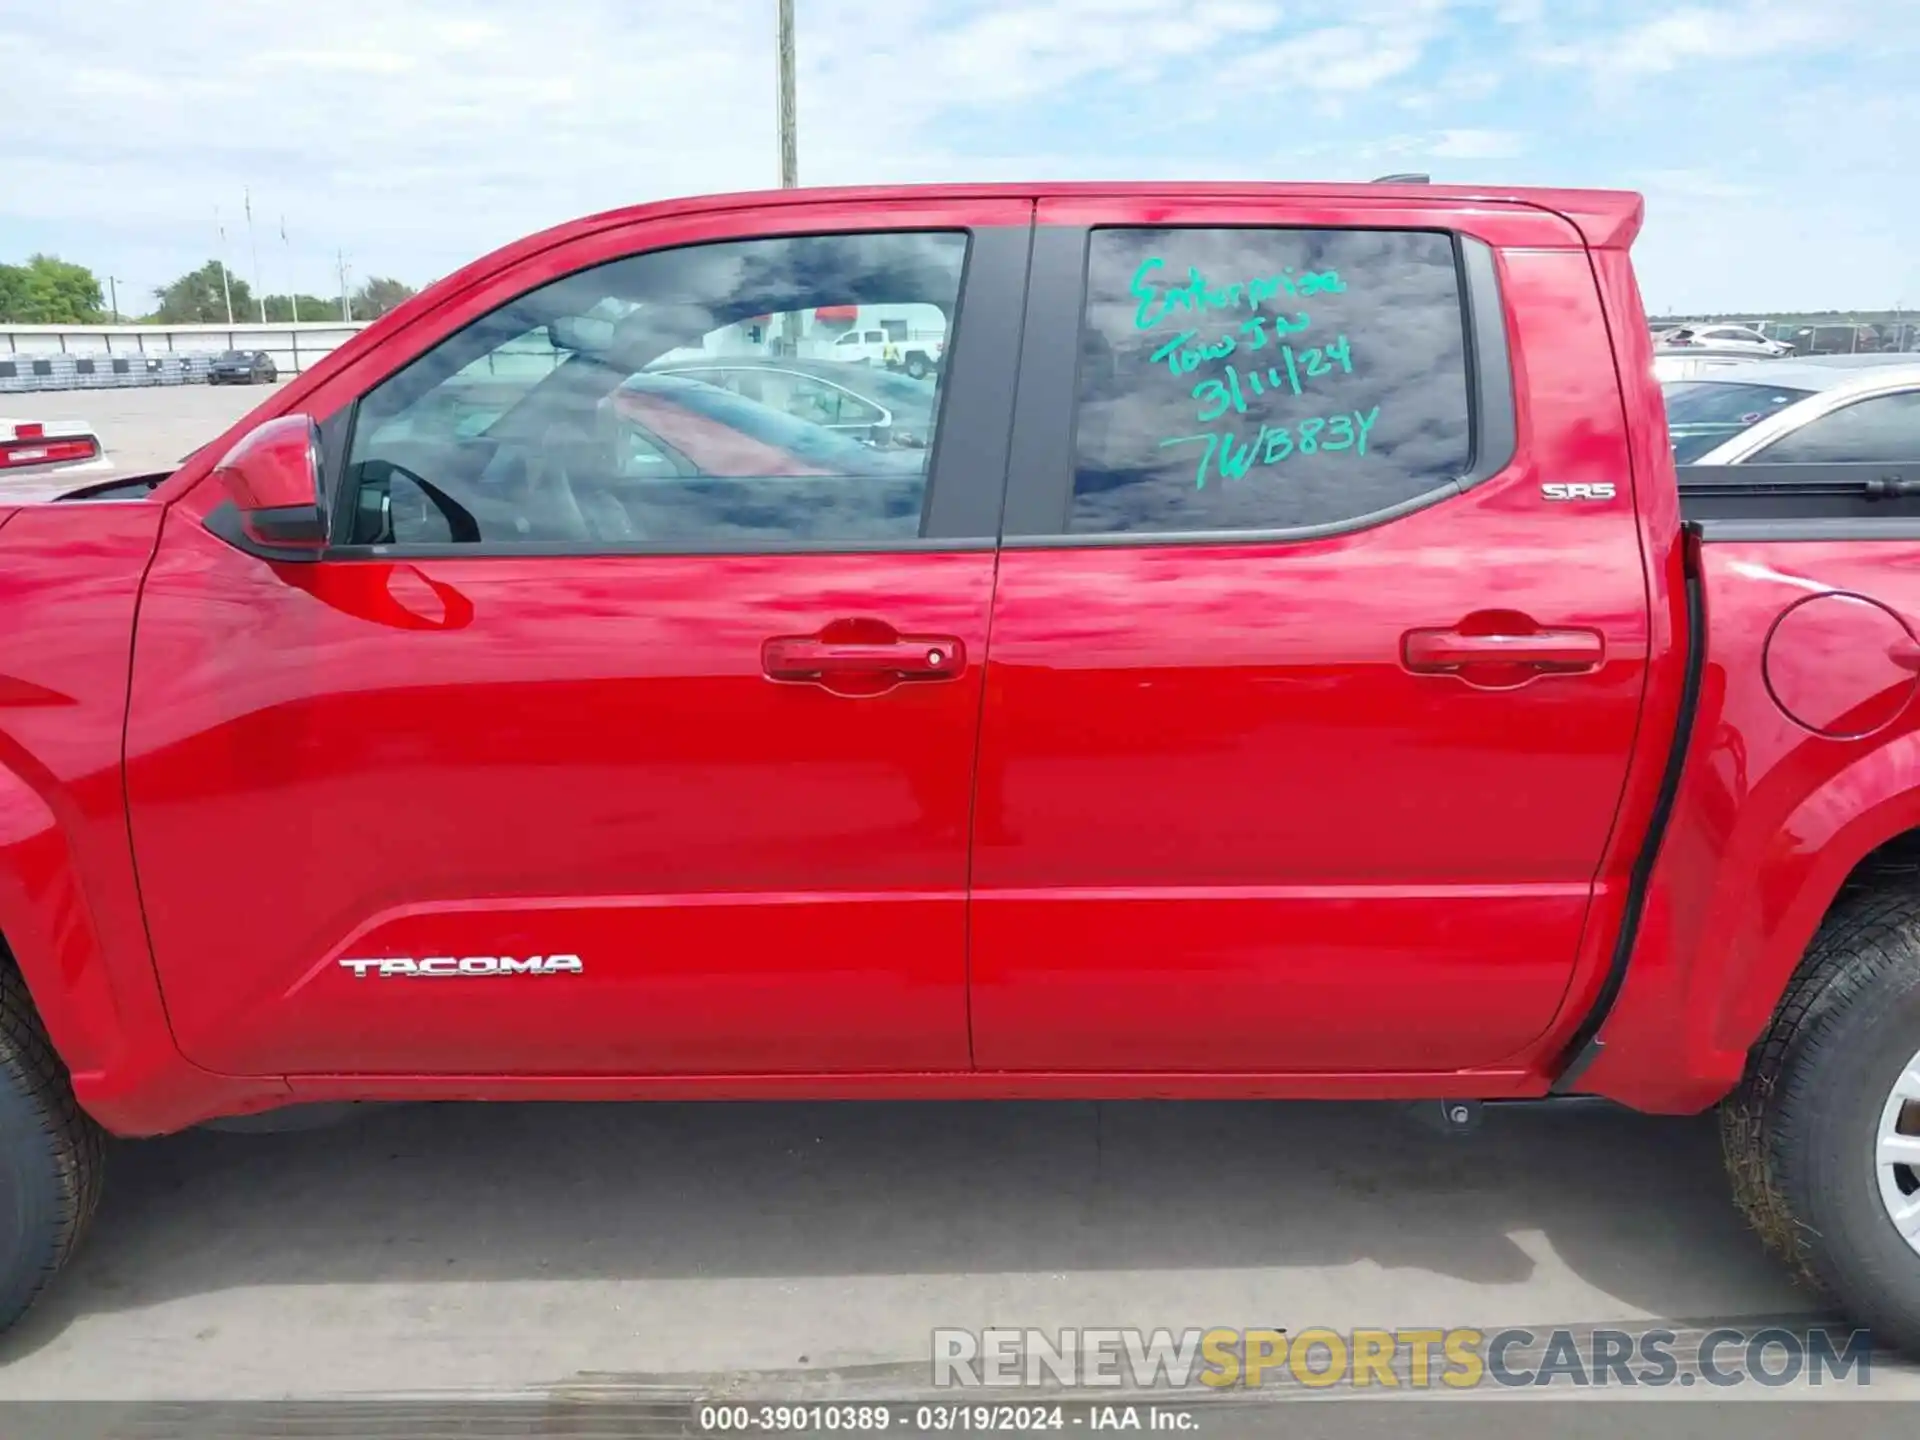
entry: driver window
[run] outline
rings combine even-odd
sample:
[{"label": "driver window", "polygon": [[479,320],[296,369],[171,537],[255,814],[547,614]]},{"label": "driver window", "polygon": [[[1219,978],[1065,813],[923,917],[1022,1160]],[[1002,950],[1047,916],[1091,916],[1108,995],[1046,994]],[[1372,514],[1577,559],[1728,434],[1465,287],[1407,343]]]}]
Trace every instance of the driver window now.
[{"label": "driver window", "polygon": [[967,237],[948,231],[769,238],[645,253],[583,271],[520,297],[455,334],[368,393],[357,406],[346,471],[356,496],[353,543],[382,545],[553,544],[588,547],[729,549],[910,539],[919,536],[944,376],[914,381],[847,353],[845,341],[878,326],[942,347],[958,304]]}]

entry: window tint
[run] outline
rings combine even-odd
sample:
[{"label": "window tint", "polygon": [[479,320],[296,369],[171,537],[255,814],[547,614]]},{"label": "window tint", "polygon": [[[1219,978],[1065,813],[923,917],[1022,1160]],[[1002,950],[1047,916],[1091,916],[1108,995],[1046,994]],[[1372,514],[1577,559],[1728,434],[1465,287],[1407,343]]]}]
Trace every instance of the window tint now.
[{"label": "window tint", "polygon": [[1082,333],[1071,532],[1092,534],[1281,529],[1341,523],[1398,505],[1453,481],[1471,466],[1471,431],[1460,283],[1452,238],[1441,233],[1380,231],[1106,229],[1091,236],[1086,314]]},{"label": "window tint", "polygon": [[355,540],[360,543],[536,542],[750,549],[770,544],[908,539],[919,536],[939,400],[935,382],[916,383],[917,408],[881,396],[899,377],[842,348],[844,324],[897,323],[913,334],[944,340],[958,301],[967,238],[944,232],[799,237],[723,243],[638,255],[587,270],[528,294],[466,328],[373,390],[359,405],[347,469],[357,491]]},{"label": "window tint", "polygon": [[1885,462],[1909,463],[1920,460],[1920,391],[1906,391],[1858,401],[1812,421],[1749,457],[1749,463],[1862,463]]},{"label": "window tint", "polygon": [[1813,392],[1793,387],[1703,380],[1670,382],[1662,387],[1675,462],[1692,463],[1730,437]]}]

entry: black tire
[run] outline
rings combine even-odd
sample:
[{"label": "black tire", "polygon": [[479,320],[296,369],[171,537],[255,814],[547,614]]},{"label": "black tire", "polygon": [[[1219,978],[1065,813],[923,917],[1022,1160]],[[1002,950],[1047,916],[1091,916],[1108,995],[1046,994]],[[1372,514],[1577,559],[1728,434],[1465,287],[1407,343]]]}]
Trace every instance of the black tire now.
[{"label": "black tire", "polygon": [[923,356],[916,354],[908,357],[905,363],[906,374],[911,378],[916,380],[924,378],[929,372],[929,365]]},{"label": "black tire", "polygon": [[97,1207],[104,1159],[104,1134],[76,1103],[67,1074],[45,1034],[22,979],[12,965],[0,959],[0,1330],[18,1320],[69,1258]]},{"label": "black tire", "polygon": [[1920,1256],[1900,1235],[1881,1200],[1875,1155],[1881,1112],[1902,1069],[1920,1048],[1920,896],[1881,889],[1849,894],[1828,915],[1749,1063],[1747,1075],[1720,1111],[1723,1149],[1737,1202],[1767,1245],[1883,1342],[1920,1355]]}]

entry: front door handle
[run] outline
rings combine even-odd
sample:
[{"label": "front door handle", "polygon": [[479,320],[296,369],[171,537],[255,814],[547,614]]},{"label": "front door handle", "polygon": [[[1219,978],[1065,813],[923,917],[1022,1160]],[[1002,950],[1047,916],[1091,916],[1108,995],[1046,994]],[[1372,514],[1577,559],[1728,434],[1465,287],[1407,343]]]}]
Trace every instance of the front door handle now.
[{"label": "front door handle", "polygon": [[838,677],[897,679],[946,679],[959,675],[965,668],[965,647],[959,637],[939,635],[904,635],[885,642],[836,642],[816,636],[786,636],[767,639],[762,646],[762,670],[772,679],[790,681],[820,681]]},{"label": "front door handle", "polygon": [[1528,633],[1473,634],[1454,629],[1414,629],[1403,635],[1403,658],[1406,668],[1417,673],[1462,673],[1482,667],[1519,667],[1539,673],[1579,673],[1598,669],[1604,659],[1604,639],[1598,632],[1587,630],[1541,630]]}]

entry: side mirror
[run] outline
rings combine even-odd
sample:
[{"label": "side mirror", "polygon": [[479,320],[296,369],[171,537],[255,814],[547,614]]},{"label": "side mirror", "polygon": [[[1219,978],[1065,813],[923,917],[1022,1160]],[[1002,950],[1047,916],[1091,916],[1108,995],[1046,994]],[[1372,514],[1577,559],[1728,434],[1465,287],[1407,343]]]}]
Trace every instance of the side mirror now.
[{"label": "side mirror", "polygon": [[298,414],[271,419],[253,429],[228,451],[213,472],[230,501],[241,537],[257,546],[284,552],[307,552],[316,557],[327,543],[327,519],[320,503],[318,428],[309,416]]}]

